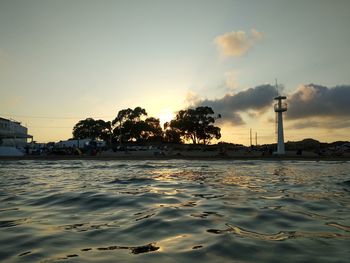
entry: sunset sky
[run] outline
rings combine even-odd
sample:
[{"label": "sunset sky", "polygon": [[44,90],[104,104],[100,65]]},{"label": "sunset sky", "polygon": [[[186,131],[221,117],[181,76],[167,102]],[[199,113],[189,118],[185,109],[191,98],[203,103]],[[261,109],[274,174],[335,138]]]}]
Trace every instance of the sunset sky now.
[{"label": "sunset sky", "polygon": [[350,140],[350,0],[296,0],[292,1],[268,0],[243,1],[225,0],[188,0],[184,1],[150,0],[101,1],[76,0],[38,1],[0,0],[0,117],[11,118],[22,122],[38,142],[58,141],[70,138],[74,124],[88,117],[107,120],[113,120],[119,110],[130,107],[142,106],[152,117],[163,117],[189,106],[208,105],[223,116],[218,124],[222,129],[222,141],[249,144],[249,128],[258,133],[258,143],[272,143],[275,139],[273,103],[275,78],[285,87],[279,91],[288,97],[287,101],[289,108],[284,117],[285,141],[312,138],[322,141]]}]

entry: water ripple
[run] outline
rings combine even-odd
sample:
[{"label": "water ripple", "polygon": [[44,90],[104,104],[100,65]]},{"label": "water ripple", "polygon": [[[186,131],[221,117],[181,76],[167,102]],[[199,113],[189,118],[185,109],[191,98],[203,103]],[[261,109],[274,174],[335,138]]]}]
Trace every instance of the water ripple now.
[{"label": "water ripple", "polygon": [[223,230],[213,229],[208,229],[207,232],[217,234],[227,233],[232,233],[242,237],[249,238],[257,240],[270,241],[284,241],[289,239],[302,238],[350,238],[350,235],[345,235],[334,233],[312,233],[308,232],[288,231],[281,231],[277,233],[273,234],[265,234],[247,230],[237,226],[232,226],[227,223],[228,228]]},{"label": "water ripple", "polygon": [[55,262],[60,261],[83,262],[189,262],[199,261],[208,262],[279,262],[282,255],[291,262],[347,262],[350,233],[350,172],[350,162],[256,161],[188,161],[184,160],[120,161],[73,160],[51,161],[39,160],[35,161],[0,161],[0,259],[5,262]]}]

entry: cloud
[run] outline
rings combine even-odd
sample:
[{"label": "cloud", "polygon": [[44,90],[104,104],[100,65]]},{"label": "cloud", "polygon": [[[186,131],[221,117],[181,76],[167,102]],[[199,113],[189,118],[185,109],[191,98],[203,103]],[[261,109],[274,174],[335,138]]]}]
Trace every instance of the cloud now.
[{"label": "cloud", "polygon": [[247,53],[255,44],[257,42],[261,40],[263,36],[263,34],[259,32],[255,29],[252,29],[250,35],[247,34],[243,31],[232,32],[228,32],[215,38],[214,40],[218,47],[221,53],[225,57],[238,57],[243,55]]},{"label": "cloud", "polygon": [[252,29],[251,30],[252,39],[255,41],[258,41],[262,39],[263,38],[263,34],[255,29],[254,28]]},{"label": "cloud", "polygon": [[189,90],[186,95],[185,100],[185,104],[186,104],[190,107],[194,106],[195,105],[199,104],[200,100],[201,100],[199,96],[199,95],[194,92],[190,90]]},{"label": "cloud", "polygon": [[349,101],[350,95],[350,86],[346,85],[330,88],[313,84],[308,85],[303,85],[298,88],[296,92],[290,95],[287,101],[289,106],[288,110],[286,113],[286,119],[293,120],[306,118],[313,117],[333,117],[338,119],[344,117],[350,116],[350,105]]},{"label": "cloud", "polygon": [[[288,128],[295,129],[317,128],[338,129],[350,128],[350,104],[349,100],[350,96],[350,85],[344,85],[331,88],[313,84],[308,85],[302,85],[296,90],[287,96],[288,109],[285,114],[285,120]],[[209,106],[213,108],[214,112],[222,115],[222,121],[237,125],[241,125],[245,123],[241,113],[244,113],[252,118],[258,119],[261,114],[269,110],[273,113],[272,104],[276,102],[272,99],[276,96],[276,91],[274,86],[268,84],[262,85],[239,92],[235,94],[227,94],[223,97],[218,99],[204,99],[200,100],[196,96],[196,101],[191,106]],[[271,116],[270,122],[275,118]]]},{"label": "cloud", "polygon": [[254,111],[258,113],[266,112],[266,109],[271,108],[271,104],[273,103],[273,98],[276,94],[276,91],[274,87],[270,85],[262,85],[254,88],[250,88],[232,95],[228,94],[223,97],[223,98],[211,100],[209,99],[201,100],[199,103],[198,101],[196,106],[209,106],[213,108],[214,112],[222,115],[222,119],[227,122],[230,122],[236,125],[245,124],[241,116],[242,112]]},{"label": "cloud", "polygon": [[287,98],[288,108],[286,115],[286,119],[292,123],[288,127],[295,129],[319,128],[332,129],[342,129],[350,127],[349,114],[350,116],[350,105],[349,101],[350,95],[350,86],[348,85],[337,86],[331,88],[319,85],[311,84],[307,85],[302,85],[292,94]]},{"label": "cloud", "polygon": [[345,129],[350,127],[350,120],[343,118],[336,119],[329,117],[328,118],[310,119],[304,121],[300,120],[292,122],[293,123],[286,128],[291,129],[305,129],[309,128],[330,129]]}]

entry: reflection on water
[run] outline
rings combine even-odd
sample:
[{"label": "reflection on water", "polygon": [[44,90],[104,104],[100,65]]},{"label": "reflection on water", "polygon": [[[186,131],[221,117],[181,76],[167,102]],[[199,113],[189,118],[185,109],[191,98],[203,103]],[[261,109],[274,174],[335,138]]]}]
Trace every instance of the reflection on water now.
[{"label": "reflection on water", "polygon": [[73,161],[0,161],[0,260],[11,262],[113,262],[117,261],[140,262],[191,262],[195,261],[216,262],[281,262],[281,254],[287,261],[320,262],[346,262],[350,255],[350,162],[250,161],[186,161],[182,160],[156,161]]},{"label": "reflection on water", "polygon": [[287,239],[302,238],[308,237],[329,238],[350,238],[350,235],[343,235],[335,233],[312,233],[292,231],[287,232],[283,231],[281,231],[275,234],[265,234],[246,230],[237,226],[232,226],[228,224],[228,229],[222,230],[211,229],[207,230],[207,232],[217,234],[221,234],[226,232],[230,232],[240,236],[258,240],[273,241],[283,241]]}]

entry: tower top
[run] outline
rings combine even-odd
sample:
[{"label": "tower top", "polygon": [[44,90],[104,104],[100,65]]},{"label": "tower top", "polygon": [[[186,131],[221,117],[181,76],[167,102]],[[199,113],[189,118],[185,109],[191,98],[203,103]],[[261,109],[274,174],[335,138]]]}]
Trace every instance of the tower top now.
[{"label": "tower top", "polygon": [[276,97],[275,96],[274,100],[280,100],[287,99],[287,97],[286,96],[282,96],[280,95]]},{"label": "tower top", "polygon": [[279,93],[278,85],[277,80],[276,78],[275,80],[275,86],[277,95],[274,99],[274,100],[283,101],[281,100],[286,99],[286,96],[281,96]]}]

